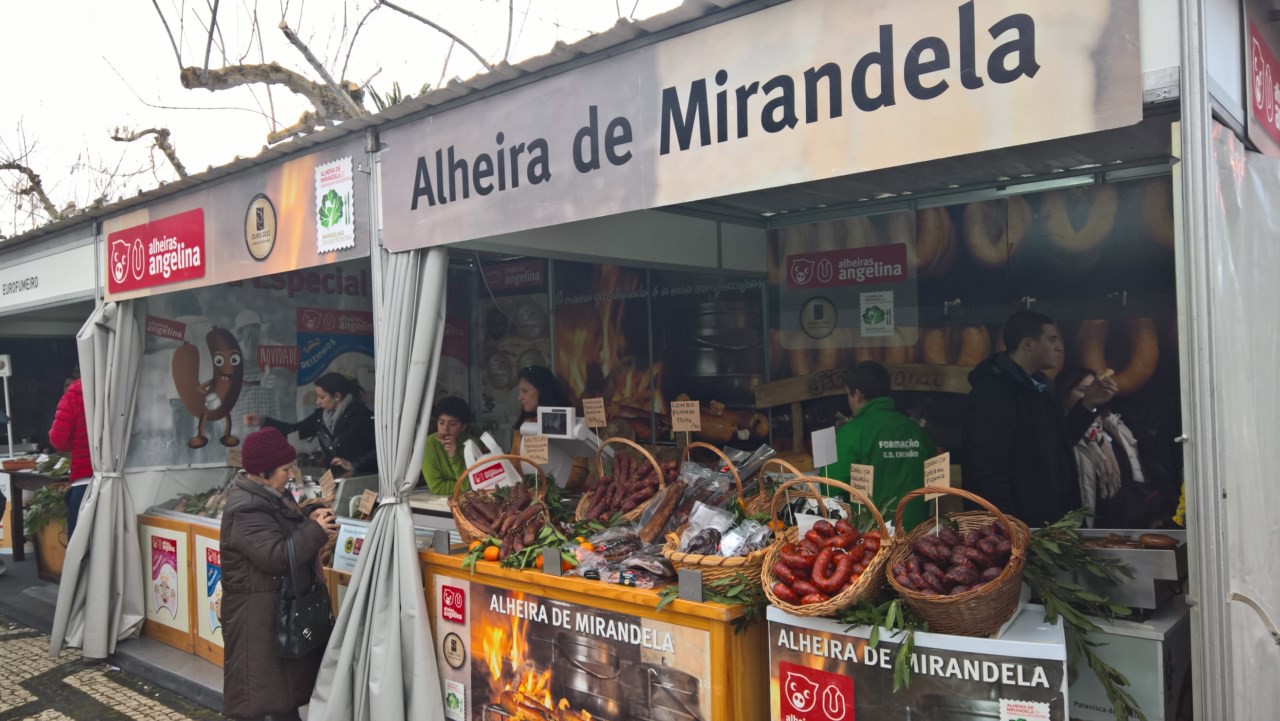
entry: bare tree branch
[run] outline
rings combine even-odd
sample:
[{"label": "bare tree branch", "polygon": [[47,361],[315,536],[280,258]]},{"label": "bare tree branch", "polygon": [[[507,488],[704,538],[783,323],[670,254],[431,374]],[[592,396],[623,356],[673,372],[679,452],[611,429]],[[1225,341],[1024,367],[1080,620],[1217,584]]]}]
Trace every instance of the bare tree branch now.
[{"label": "bare tree branch", "polygon": [[375,4],[362,18],[358,24],[352,36],[340,75],[340,79],[346,80],[347,70],[351,53],[362,28],[367,20],[381,5]]},{"label": "bare tree branch", "polygon": [[380,4],[388,7],[425,24],[450,38],[470,52],[487,71],[492,71],[493,67],[479,52],[455,34],[438,24],[407,9],[398,6],[386,0],[378,0]]},{"label": "bare tree branch", "polygon": [[182,58],[175,39],[165,16],[159,6],[157,0],[152,0],[154,7],[160,18],[165,29],[175,55],[179,68],[182,68]]},{"label": "bare tree branch", "polygon": [[514,0],[508,0],[508,23],[506,43],[504,52],[503,61],[507,62],[509,58],[512,40],[512,36],[514,27]]},{"label": "bare tree branch", "polygon": [[[280,85],[310,101],[320,116],[326,120],[340,121],[351,118],[349,106],[336,96],[328,86],[313,81],[300,74],[274,63],[257,65],[249,64],[210,70],[206,73],[197,68],[191,67],[184,68],[179,79],[184,88],[214,91],[255,84]],[[349,84],[347,90],[353,94],[359,92],[358,88],[353,89]]]},{"label": "bare tree branch", "polygon": [[153,146],[164,154],[181,179],[188,177],[188,173],[178,157],[175,149],[170,140],[170,131],[166,128],[150,128],[135,132],[125,127],[121,127],[114,130],[111,136],[112,141],[130,143],[149,135],[155,135]]},{"label": "bare tree branch", "polygon": [[29,183],[28,187],[18,190],[17,195],[33,195],[38,199],[47,215],[53,220],[58,220],[62,218],[62,214],[55,207],[44,190],[40,176],[24,164],[13,162],[0,163],[0,171],[7,170],[14,171],[24,175]]},{"label": "bare tree branch", "polygon": [[447,70],[448,64],[450,61],[453,50],[456,45],[456,41],[452,41],[447,52],[441,68],[440,75],[435,87],[442,87]]},{"label": "bare tree branch", "polygon": [[326,125],[325,120],[317,113],[310,111],[306,111],[300,117],[296,124],[268,133],[267,140],[268,144],[275,144],[299,135],[304,135],[313,131],[316,127]]},{"label": "bare tree branch", "polygon": [[366,114],[366,110],[355,103],[349,92],[344,92],[340,89],[326,69],[312,53],[305,43],[293,32],[285,21],[282,19],[278,27],[289,41],[304,57],[314,70],[318,73],[335,97],[339,98],[346,106],[349,118],[359,117]]},{"label": "bare tree branch", "polygon": [[221,0],[213,0],[210,22],[203,67],[207,73],[209,65],[210,54],[212,49],[213,39],[218,26],[218,8]]}]

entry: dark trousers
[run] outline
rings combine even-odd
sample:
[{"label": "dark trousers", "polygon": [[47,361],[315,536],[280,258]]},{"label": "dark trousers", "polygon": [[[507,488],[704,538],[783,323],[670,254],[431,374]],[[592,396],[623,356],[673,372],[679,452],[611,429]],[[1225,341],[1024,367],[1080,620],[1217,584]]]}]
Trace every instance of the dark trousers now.
[{"label": "dark trousers", "polygon": [[81,504],[89,486],[87,485],[75,486],[69,488],[65,496],[65,500],[67,507],[67,538],[70,539],[73,533],[78,520]]}]

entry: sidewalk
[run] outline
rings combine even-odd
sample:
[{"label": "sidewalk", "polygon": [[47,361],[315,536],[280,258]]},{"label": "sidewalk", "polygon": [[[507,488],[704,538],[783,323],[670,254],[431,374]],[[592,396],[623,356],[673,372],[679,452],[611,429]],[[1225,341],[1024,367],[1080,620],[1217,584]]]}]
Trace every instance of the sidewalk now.
[{"label": "sidewalk", "polygon": [[[140,638],[119,642],[115,653],[105,662],[157,686],[215,711],[220,711],[222,706],[222,669],[196,656],[184,653],[148,638]],[[55,612],[58,587],[37,578],[35,561],[31,559],[16,564],[10,556],[4,556],[8,571],[0,577],[0,614],[47,635],[43,639],[43,657],[48,658],[48,634],[51,630]]]}]

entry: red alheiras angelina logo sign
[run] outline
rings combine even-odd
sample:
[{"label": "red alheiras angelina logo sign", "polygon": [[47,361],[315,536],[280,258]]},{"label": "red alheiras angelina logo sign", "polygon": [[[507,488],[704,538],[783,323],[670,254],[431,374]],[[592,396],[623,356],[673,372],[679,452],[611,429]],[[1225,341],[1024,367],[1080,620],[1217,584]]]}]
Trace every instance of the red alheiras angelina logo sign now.
[{"label": "red alheiras angelina logo sign", "polygon": [[112,233],[107,238],[107,249],[109,261],[107,277],[109,293],[120,293],[204,277],[206,272],[206,260],[203,209],[198,208]]}]

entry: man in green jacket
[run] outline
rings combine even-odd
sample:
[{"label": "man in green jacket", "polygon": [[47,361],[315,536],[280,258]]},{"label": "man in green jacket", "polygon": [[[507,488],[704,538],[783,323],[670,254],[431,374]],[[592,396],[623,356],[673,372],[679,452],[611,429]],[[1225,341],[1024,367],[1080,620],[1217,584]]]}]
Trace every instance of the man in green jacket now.
[{"label": "man in green jacket", "polygon": [[[889,396],[891,380],[889,370],[874,361],[863,361],[846,373],[846,388],[854,417],[837,430],[837,463],[830,473],[833,479],[849,481],[851,463],[875,467],[872,500],[888,522],[892,522],[898,501],[909,491],[922,487],[924,461],[935,454],[935,447],[929,436],[919,425],[897,410],[893,399]],[[904,532],[909,531],[926,518],[924,500],[916,498],[904,510],[903,518]]]},{"label": "man in green jacket", "polygon": [[449,396],[438,402],[432,414],[436,417],[437,432],[428,436],[422,462],[422,474],[428,488],[432,493],[445,495],[452,494],[460,476],[467,466],[463,451],[466,440],[475,440],[467,431],[472,420],[472,414],[468,404],[460,398]]}]

